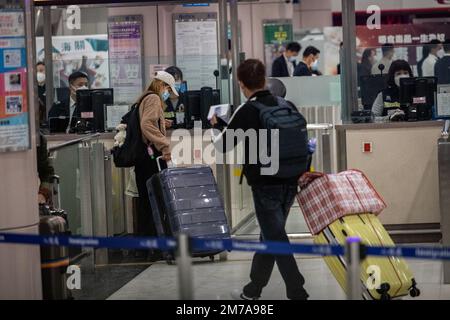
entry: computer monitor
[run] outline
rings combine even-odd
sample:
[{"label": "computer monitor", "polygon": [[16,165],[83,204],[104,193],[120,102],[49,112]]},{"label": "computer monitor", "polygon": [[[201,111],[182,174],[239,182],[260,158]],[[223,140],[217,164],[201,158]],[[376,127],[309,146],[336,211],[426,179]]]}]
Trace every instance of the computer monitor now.
[{"label": "computer monitor", "polygon": [[192,128],[194,124],[194,121],[202,121],[203,128],[209,128],[210,126],[209,122],[207,118],[209,111],[211,106],[220,104],[220,90],[208,87],[204,87],[200,90],[188,91],[186,95],[187,99],[186,117],[187,121],[187,127]]},{"label": "computer monitor", "polygon": [[400,103],[405,106],[408,106],[414,103],[428,104],[432,108],[435,104],[435,99],[437,88],[437,79],[434,77],[412,77],[408,78],[400,78]]},{"label": "computer monitor", "polygon": [[408,121],[421,120],[430,120],[432,117],[432,113],[436,103],[437,82],[437,78],[433,77],[413,77],[409,78],[404,78],[400,79],[400,102],[403,107],[408,107]]},{"label": "computer monitor", "polygon": [[371,75],[367,76],[361,76],[361,82],[360,86],[362,103],[365,110],[371,110],[374,102],[379,93],[383,90],[388,87],[387,81],[389,77],[386,75]]},{"label": "computer monitor", "polygon": [[80,90],[77,91],[77,106],[79,109],[81,117],[85,121],[90,125],[94,131],[101,132],[105,131],[105,106],[114,104],[114,93],[112,88],[108,88],[106,89],[102,89]]},{"label": "computer monitor", "polygon": [[415,90],[416,82],[416,78],[410,77],[406,78],[400,78],[400,87],[399,92],[400,98],[399,96],[401,106],[406,107],[407,107],[413,103],[413,98]]}]

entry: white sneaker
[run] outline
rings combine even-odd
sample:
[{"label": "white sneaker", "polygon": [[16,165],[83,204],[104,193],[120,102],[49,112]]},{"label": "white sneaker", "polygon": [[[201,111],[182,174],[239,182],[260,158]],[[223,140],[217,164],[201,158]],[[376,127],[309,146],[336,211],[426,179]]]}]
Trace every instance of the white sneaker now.
[{"label": "white sneaker", "polygon": [[231,296],[233,300],[246,300],[250,301],[255,300],[259,300],[259,298],[253,298],[245,296],[243,292],[239,290],[234,290],[231,292]]}]

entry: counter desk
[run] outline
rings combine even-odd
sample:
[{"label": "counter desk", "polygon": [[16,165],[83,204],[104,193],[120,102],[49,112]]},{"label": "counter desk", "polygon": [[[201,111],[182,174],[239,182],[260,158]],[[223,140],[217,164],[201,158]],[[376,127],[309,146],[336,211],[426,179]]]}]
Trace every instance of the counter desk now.
[{"label": "counter desk", "polygon": [[421,230],[423,234],[438,236],[440,223],[439,190],[438,161],[437,154],[437,142],[443,127],[443,121],[376,123],[366,124],[345,124],[336,126],[338,157],[338,171],[354,168],[363,171],[386,202],[388,207],[380,214],[380,219],[387,229],[403,230],[403,234],[409,232],[406,230]]}]

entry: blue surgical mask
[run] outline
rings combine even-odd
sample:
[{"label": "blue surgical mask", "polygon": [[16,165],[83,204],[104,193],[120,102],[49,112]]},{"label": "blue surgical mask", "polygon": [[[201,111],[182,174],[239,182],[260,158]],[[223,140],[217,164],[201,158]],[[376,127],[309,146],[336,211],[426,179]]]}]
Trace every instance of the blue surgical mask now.
[{"label": "blue surgical mask", "polygon": [[181,92],[181,83],[176,82],[174,86],[177,91],[177,92]]},{"label": "blue surgical mask", "polygon": [[165,90],[162,94],[162,96],[161,96],[163,100],[163,101],[167,101],[170,97],[170,94],[168,90]]}]

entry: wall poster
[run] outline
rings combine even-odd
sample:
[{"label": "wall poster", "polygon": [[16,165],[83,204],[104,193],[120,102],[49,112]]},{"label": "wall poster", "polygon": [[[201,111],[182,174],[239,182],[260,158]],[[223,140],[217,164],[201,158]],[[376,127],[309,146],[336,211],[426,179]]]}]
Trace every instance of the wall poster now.
[{"label": "wall poster", "polygon": [[267,71],[267,75],[270,76],[272,67],[272,63],[285,49],[285,47],[288,43],[293,41],[293,29],[291,20],[264,20],[263,23],[264,49],[264,58]]},{"label": "wall poster", "polygon": [[131,104],[137,99],[142,92],[144,84],[143,59],[143,17],[140,15],[131,15],[129,16],[119,16],[111,17],[108,22],[110,74],[110,79],[111,87],[114,88],[114,99],[115,103]]},{"label": "wall poster", "polygon": [[26,150],[30,148],[29,114],[27,96],[27,71],[25,30],[24,13],[22,10],[0,10],[0,152],[9,152]]},{"label": "wall poster", "polygon": [[206,86],[216,88],[216,79],[213,72],[218,69],[218,36],[217,13],[197,13],[195,14],[175,14],[173,17],[176,59],[176,64],[183,72],[184,78],[187,82],[189,90],[198,90]]},{"label": "wall poster", "polygon": [[[91,89],[105,88],[109,88],[108,43],[108,37],[105,33],[97,35],[69,36],[53,36],[52,41],[54,84],[54,88],[69,87],[68,80],[71,73],[78,71],[85,72],[89,77]],[[36,37],[36,43],[37,61],[44,61],[45,57],[44,44],[44,37]]]}]

